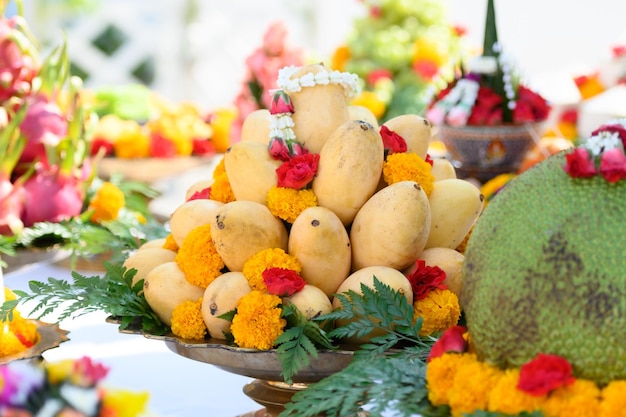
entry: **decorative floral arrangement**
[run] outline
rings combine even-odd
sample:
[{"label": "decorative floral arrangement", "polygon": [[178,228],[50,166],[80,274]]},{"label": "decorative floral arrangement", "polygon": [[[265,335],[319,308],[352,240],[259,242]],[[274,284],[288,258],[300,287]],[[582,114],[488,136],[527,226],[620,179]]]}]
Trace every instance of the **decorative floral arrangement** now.
[{"label": "decorative floral arrangement", "polygon": [[449,78],[452,74],[454,58],[460,51],[461,44],[460,40],[465,30],[459,27],[453,27],[447,22],[445,6],[440,2],[422,1],[403,2],[398,0],[369,1],[362,1],[367,12],[366,16],[355,20],[353,29],[345,43],[334,51],[331,64],[332,68],[357,74],[364,83],[362,93],[351,103],[367,107],[382,122],[402,114],[423,114],[431,98],[432,86],[441,83],[441,77]]},{"label": "decorative floral arrangement", "polygon": [[504,52],[502,46],[498,40],[493,0],[488,1],[483,50],[482,55],[471,60],[468,65],[468,70],[460,69],[450,83],[438,93],[428,106],[427,117],[435,125],[447,124],[455,126],[476,125],[476,126],[489,125],[535,123],[546,120],[551,109],[550,105],[541,95],[520,82],[519,75],[515,73],[514,64]]},{"label": "decorative floral arrangement", "polygon": [[565,171],[573,178],[588,178],[600,175],[609,182],[616,182],[626,178],[626,157],[625,153],[626,143],[626,119],[616,119],[610,121],[594,130],[589,138],[585,140],[571,152],[566,155]]},{"label": "decorative floral arrangement", "polygon": [[240,90],[234,101],[237,112],[236,118],[233,122],[231,138],[234,142],[240,139],[241,128],[244,121],[249,114],[260,109],[267,109],[271,107],[272,96],[271,91],[276,88],[276,82],[279,70],[287,66],[299,66],[304,64],[304,51],[287,45],[287,28],[283,22],[277,21],[269,26],[263,36],[263,44],[252,52],[246,59],[246,73]]},{"label": "decorative floral arrangement", "polygon": [[[0,325],[2,328],[0,331],[0,358],[18,354],[34,346],[39,340],[39,336],[36,324],[22,316],[20,312],[16,310],[12,310],[10,319],[5,322],[0,319]],[[0,299],[3,303],[6,300],[16,300],[16,295],[8,288],[3,286],[4,295]]]},{"label": "decorative floral arrangement", "polygon": [[110,369],[86,356],[75,360],[64,360],[53,362],[14,361],[0,367],[0,414],[4,416],[27,417],[44,416],[71,417],[103,417],[112,416],[137,417],[150,415],[147,409],[149,395],[145,392],[136,392],[103,386],[103,382]]}]

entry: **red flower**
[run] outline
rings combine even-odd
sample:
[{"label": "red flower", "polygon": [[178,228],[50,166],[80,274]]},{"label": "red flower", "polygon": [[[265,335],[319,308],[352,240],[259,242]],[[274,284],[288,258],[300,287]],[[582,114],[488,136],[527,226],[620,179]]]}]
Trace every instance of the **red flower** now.
[{"label": "red flower", "polygon": [[431,80],[438,73],[439,69],[437,64],[435,61],[428,59],[421,59],[415,61],[412,66],[416,74],[427,80]]},{"label": "red flower", "polygon": [[94,156],[98,154],[98,152],[103,152],[103,156],[112,156],[114,153],[114,148],[113,143],[106,139],[96,137],[92,141],[90,149],[90,155]]},{"label": "red flower", "polygon": [[270,114],[275,115],[275,114],[292,113],[294,112],[294,107],[291,101],[289,96],[283,91],[279,90],[272,96],[272,100],[270,110]]},{"label": "red flower", "polygon": [[446,273],[440,268],[436,266],[427,266],[425,261],[418,259],[416,262],[416,267],[407,277],[407,278],[411,284],[413,292],[414,300],[424,299],[430,291],[436,288],[445,289],[448,287],[443,283],[446,277]]},{"label": "red flower", "polygon": [[286,296],[290,296],[303,289],[306,284],[306,282],[296,271],[283,268],[270,268],[263,271],[262,276],[265,284],[269,293],[283,297]]},{"label": "red flower", "polygon": [[201,190],[199,190],[193,193],[187,200],[188,201],[200,199],[209,199],[210,197],[211,187],[208,187]]},{"label": "red flower", "polygon": [[616,182],[622,179],[626,178],[626,156],[622,150],[618,148],[614,148],[604,152],[602,154],[599,170],[600,174],[609,182]]},{"label": "red flower", "polygon": [[311,182],[317,171],[319,159],[319,154],[308,154],[298,155],[283,163],[275,170],[278,176],[277,186],[280,187],[293,188],[297,190],[304,188]]},{"label": "red flower", "polygon": [[500,124],[502,121],[502,110],[501,108],[502,98],[491,89],[487,87],[481,86],[479,89],[476,101],[467,122],[468,125],[491,125]]},{"label": "red flower", "polygon": [[161,134],[153,132],[150,138],[150,155],[154,157],[165,158],[171,158],[176,156],[176,148],[173,142],[162,136]]},{"label": "red flower", "polygon": [[407,151],[407,145],[405,139],[401,136],[384,125],[380,126],[380,133],[382,137],[385,150],[389,149],[388,154],[399,153],[403,153]]},{"label": "red flower", "polygon": [[393,74],[390,70],[383,68],[379,69],[374,70],[367,74],[366,79],[368,85],[372,85],[372,86],[376,85],[377,82],[382,79],[387,79],[391,80],[393,78]]},{"label": "red flower", "polygon": [[429,163],[432,167],[434,164],[434,162],[431,156],[427,153],[425,157],[425,162]]},{"label": "red flower", "polygon": [[105,378],[109,372],[109,368],[100,363],[94,362],[91,358],[84,356],[74,362],[74,374],[72,377],[77,385],[84,387],[92,387]]},{"label": "red flower", "polygon": [[457,352],[461,353],[467,351],[467,342],[463,336],[466,331],[465,327],[459,325],[448,328],[433,345],[427,359],[427,362],[448,352]]},{"label": "red flower", "polygon": [[566,154],[566,164],[563,169],[572,177],[577,178],[581,178],[592,177],[596,175],[596,169],[594,163],[587,150],[587,149],[578,147],[573,150],[573,152]]},{"label": "red flower", "polygon": [[572,375],[572,369],[570,364],[566,359],[556,355],[538,354],[536,358],[525,364],[520,369],[520,376],[517,388],[533,396],[540,396],[545,395],[557,388],[573,383],[575,379]]},{"label": "red flower", "polygon": [[207,156],[215,154],[215,146],[211,140],[203,138],[194,138],[192,141],[192,155],[202,155]]},{"label": "red flower", "polygon": [[518,123],[525,122],[534,122],[544,120],[548,117],[550,111],[550,107],[545,99],[537,93],[524,86],[520,86],[519,88],[517,101],[515,109],[513,111],[513,120]]},{"label": "red flower", "polygon": [[620,124],[613,124],[609,125],[602,125],[591,133],[591,136],[595,136],[602,132],[617,133],[620,138],[624,147],[626,148],[626,127]]}]

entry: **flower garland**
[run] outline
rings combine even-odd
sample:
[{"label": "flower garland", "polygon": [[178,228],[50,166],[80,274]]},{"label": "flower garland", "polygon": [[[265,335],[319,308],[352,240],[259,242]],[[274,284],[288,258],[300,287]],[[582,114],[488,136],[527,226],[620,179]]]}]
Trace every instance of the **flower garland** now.
[{"label": "flower garland", "polygon": [[293,66],[287,66],[278,71],[277,86],[281,89],[288,93],[293,93],[301,91],[304,87],[312,87],[316,85],[324,85],[335,84],[340,85],[344,88],[346,98],[350,99],[358,95],[359,91],[359,79],[357,75],[352,73],[337,71],[339,70],[329,71],[321,71],[314,74],[310,73],[306,74],[299,78],[291,78],[301,67]]},{"label": "flower garland", "polygon": [[626,178],[626,157],[625,153],[626,143],[626,118],[612,120],[596,129],[587,140],[566,155],[566,163],[564,167],[565,172],[573,178],[590,178],[600,175],[608,182],[613,183]]},{"label": "flower garland", "polygon": [[150,396],[145,392],[136,393],[119,389],[103,388],[100,384],[108,374],[109,369],[86,356],[76,360],[64,360],[56,362],[36,362],[14,361],[0,367],[0,415],[29,417],[38,416],[70,416],[93,417],[119,416],[136,417],[148,415],[146,407]]}]

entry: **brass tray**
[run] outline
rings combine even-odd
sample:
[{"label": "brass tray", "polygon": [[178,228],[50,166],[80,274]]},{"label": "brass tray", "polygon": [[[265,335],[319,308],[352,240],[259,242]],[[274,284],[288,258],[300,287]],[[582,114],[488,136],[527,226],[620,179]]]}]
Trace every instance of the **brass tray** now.
[{"label": "brass tray", "polygon": [[57,247],[49,247],[51,248],[23,249],[18,249],[14,256],[3,255],[2,260],[8,265],[2,270],[6,274],[16,272],[18,272],[29,267],[35,266],[39,264],[53,263],[58,262],[69,257],[71,252]]},{"label": "brass tray", "polygon": [[17,354],[0,357],[0,364],[5,364],[15,360],[31,359],[39,357],[47,350],[58,347],[62,343],[69,340],[67,336],[69,331],[61,329],[58,324],[48,323],[36,320],[31,320],[37,324],[37,328],[40,338],[36,344],[30,348]]},{"label": "brass tray", "polygon": [[[186,358],[213,365],[225,371],[247,377],[263,380],[284,382],[281,373],[282,369],[276,349],[266,350],[247,349],[229,345],[225,340],[211,338],[199,341],[181,339],[171,334],[160,336],[149,334],[136,329],[119,329],[121,333],[142,335],[146,338],[164,342],[171,351]],[[310,357],[310,363],[307,367],[300,370],[292,379],[294,383],[314,383],[343,369],[349,364],[353,357],[353,350],[347,348],[338,350],[319,350],[317,358]],[[119,320],[109,317],[107,322],[119,325]]]}]

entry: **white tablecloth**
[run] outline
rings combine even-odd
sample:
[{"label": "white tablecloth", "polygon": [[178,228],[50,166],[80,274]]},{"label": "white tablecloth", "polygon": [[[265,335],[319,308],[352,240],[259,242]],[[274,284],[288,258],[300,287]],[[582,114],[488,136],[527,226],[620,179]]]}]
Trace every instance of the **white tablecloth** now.
[{"label": "white tablecloth", "polygon": [[[59,347],[46,351],[43,356],[50,361],[68,358],[77,358],[87,355],[111,368],[105,383],[116,388],[123,388],[135,391],[146,391],[150,393],[149,409],[158,417],[234,417],[263,408],[244,394],[242,389],[251,379],[223,371],[211,365],[188,359],[170,351],[162,342],[138,336],[119,333],[116,325],[105,322],[106,313],[90,313],[75,319],[61,321],[61,328],[69,331],[69,341],[62,343]],[[48,277],[71,280],[70,270],[53,265],[40,265],[5,275],[5,285],[10,288],[28,291],[28,280],[47,281]],[[19,309],[24,313],[30,312],[28,303]],[[53,316],[42,321],[55,322]]]}]

